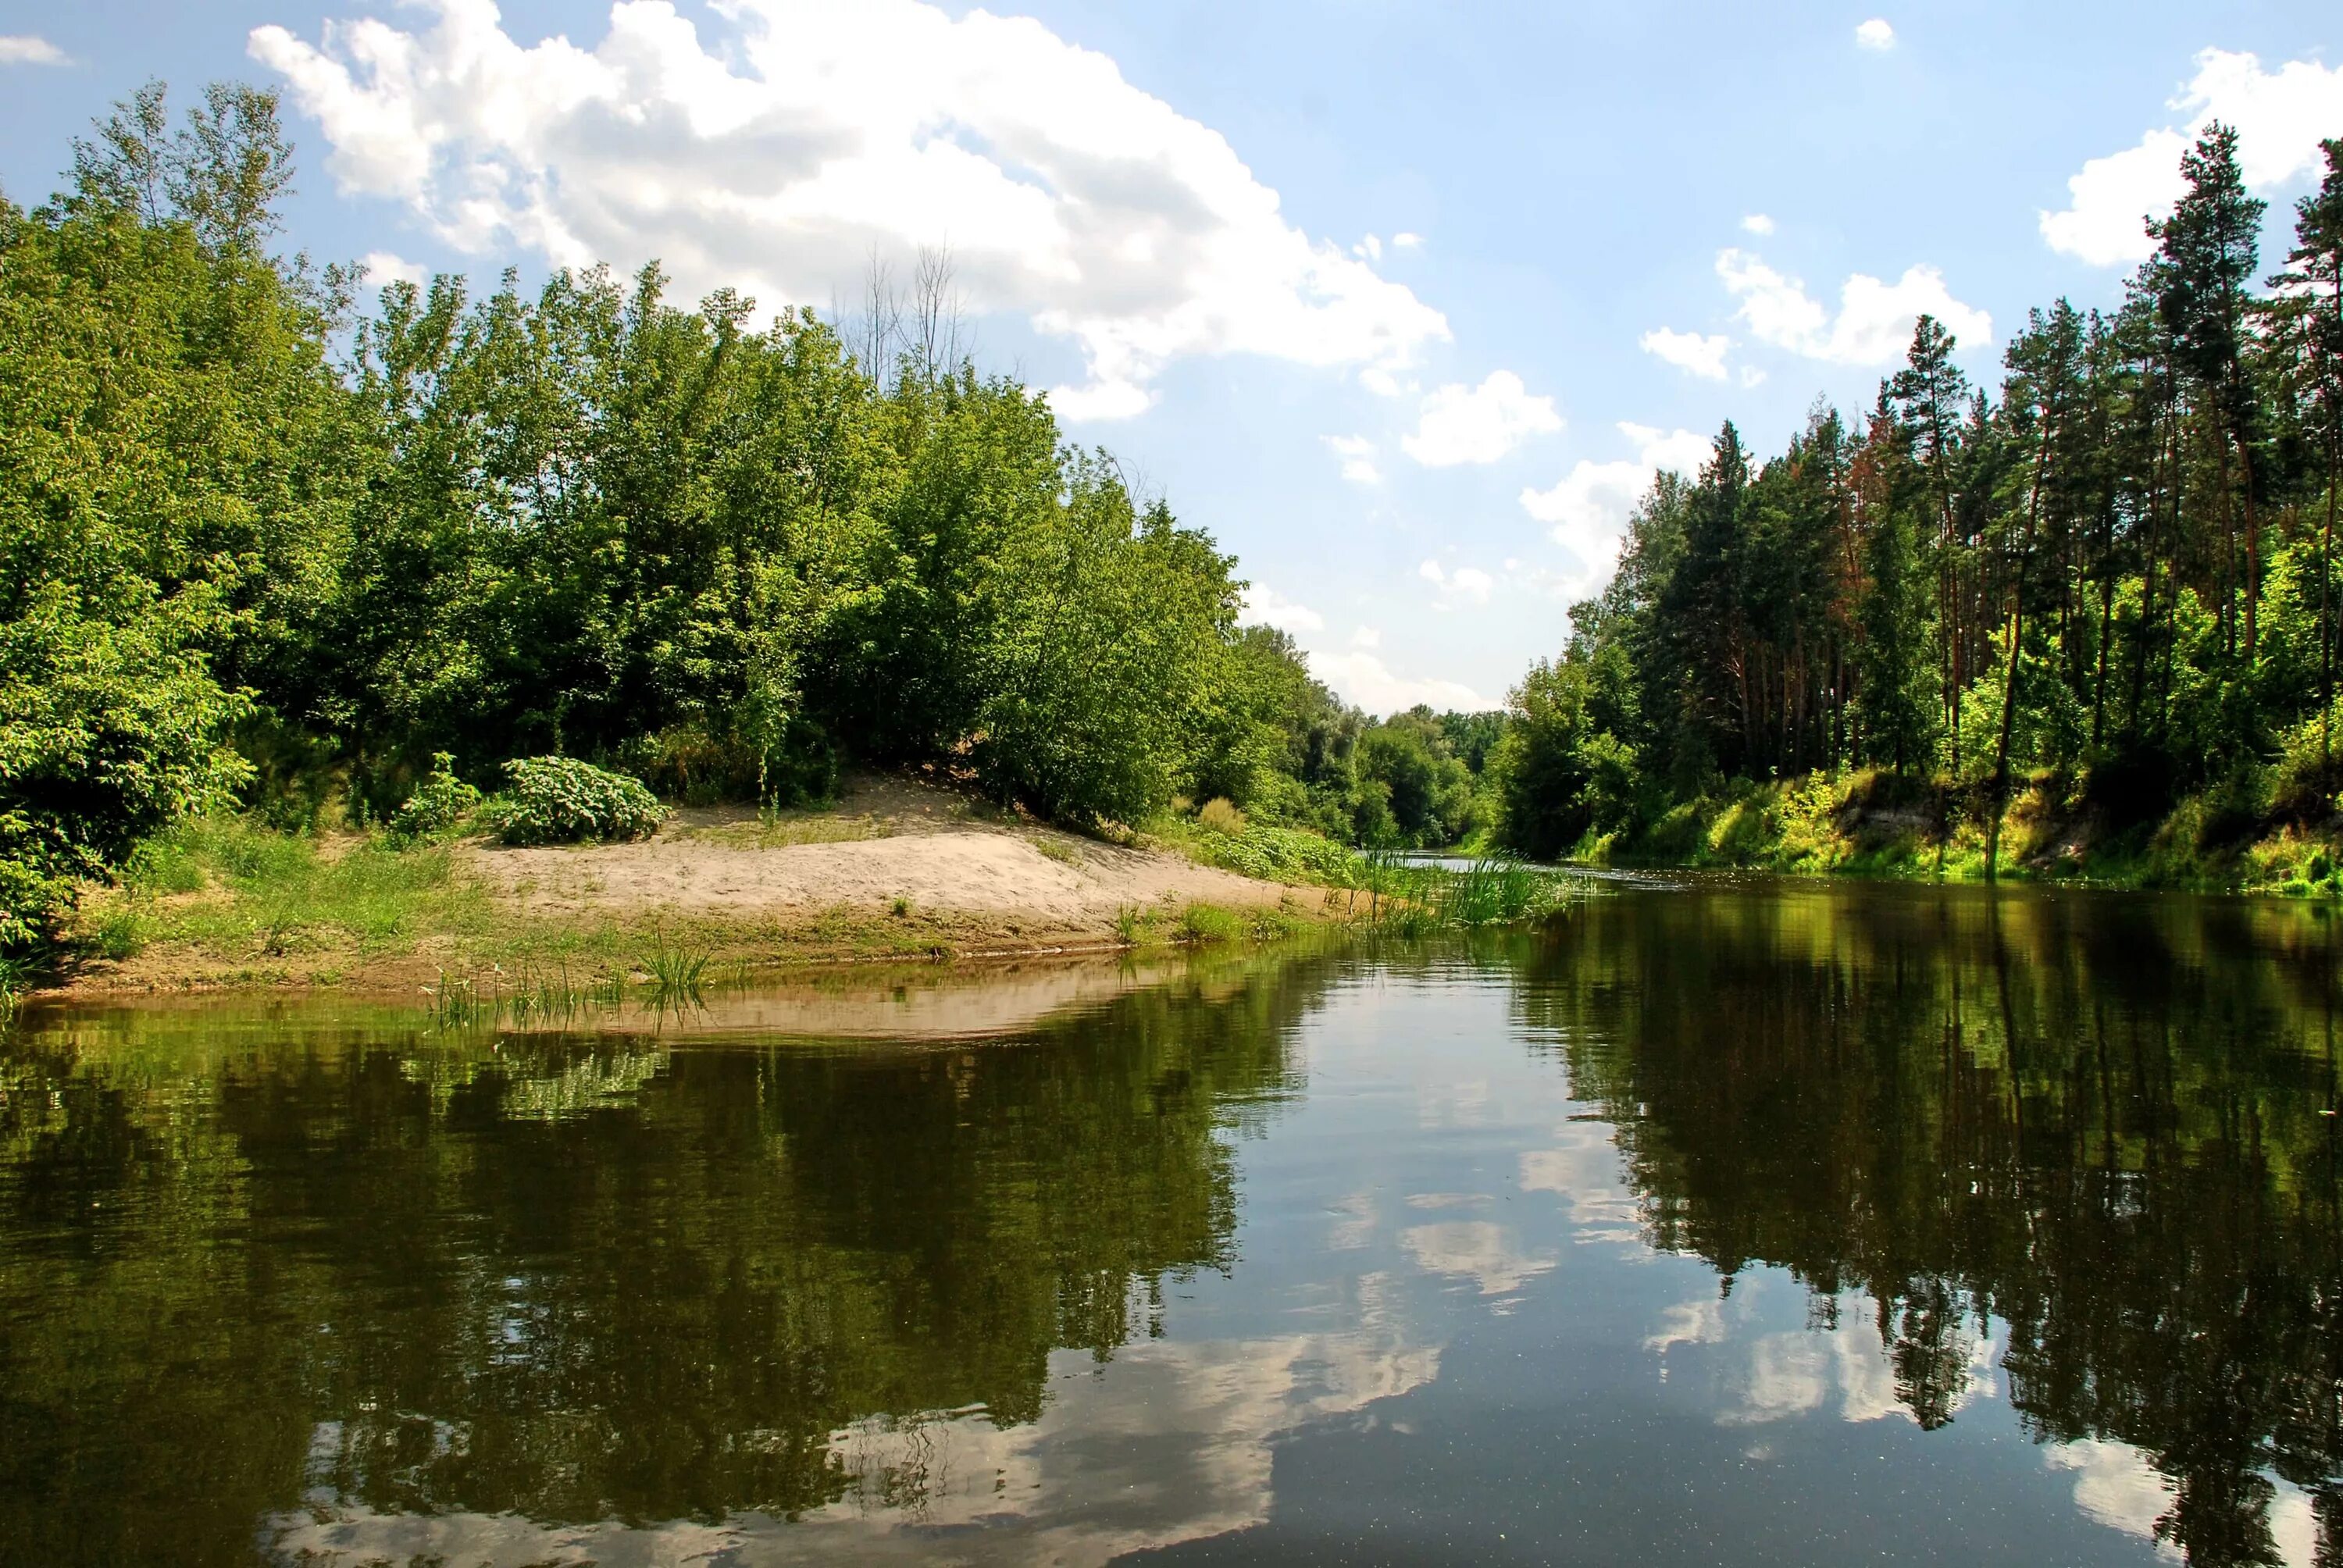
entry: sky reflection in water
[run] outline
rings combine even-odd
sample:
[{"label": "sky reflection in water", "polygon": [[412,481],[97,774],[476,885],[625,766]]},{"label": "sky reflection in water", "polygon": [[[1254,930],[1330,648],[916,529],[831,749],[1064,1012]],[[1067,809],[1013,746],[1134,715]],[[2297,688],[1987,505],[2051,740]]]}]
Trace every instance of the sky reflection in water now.
[{"label": "sky reflection in water", "polygon": [[[960,1007],[949,981],[734,1009],[715,1036],[443,1038],[401,1010],[250,1005],[36,1013],[0,1051],[0,1562],[415,1562],[1106,1561],[1135,1550],[1190,1560],[2338,1562],[2343,1541],[2333,923],[2312,910],[2247,902],[1757,884],[1616,892],[1557,934],[1443,947],[1212,959],[1141,974],[1031,970]],[[886,1040],[887,1020],[983,1016],[985,1040]],[[826,1040],[773,1037],[795,1015]]]}]

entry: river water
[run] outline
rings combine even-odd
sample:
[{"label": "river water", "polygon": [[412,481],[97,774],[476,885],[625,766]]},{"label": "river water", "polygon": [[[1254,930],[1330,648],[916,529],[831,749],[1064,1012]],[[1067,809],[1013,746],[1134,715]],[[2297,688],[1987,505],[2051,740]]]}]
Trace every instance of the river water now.
[{"label": "river water", "polygon": [[1552,932],[1408,945],[1297,949],[1156,964],[870,977],[543,1030],[433,1030],[419,1006],[240,1000],[30,1010],[0,1044],[0,1560],[11,1563],[1103,1563],[1133,1552],[1176,1563],[2343,1563],[2343,1215],[2338,1215],[2338,919],[2293,904],[2069,892],[1682,879],[1609,884]]}]

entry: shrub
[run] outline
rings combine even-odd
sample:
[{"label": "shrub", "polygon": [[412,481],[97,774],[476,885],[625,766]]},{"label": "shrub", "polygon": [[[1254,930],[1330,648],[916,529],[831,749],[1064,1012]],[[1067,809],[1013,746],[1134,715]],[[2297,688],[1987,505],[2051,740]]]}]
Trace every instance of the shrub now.
[{"label": "shrub", "polygon": [[481,802],[481,791],[454,776],[452,754],[444,751],[434,754],[432,771],[423,779],[390,819],[389,829],[396,838],[410,841],[427,839],[453,829]]},{"label": "shrub", "polygon": [[1359,859],[1353,851],[1322,836],[1302,829],[1271,828],[1255,824],[1244,826],[1234,834],[1199,835],[1191,850],[1221,868],[1262,879],[1352,886]]},{"label": "shrub", "polygon": [[1245,813],[1225,798],[1215,798],[1206,802],[1198,814],[1199,825],[1210,830],[1229,836],[1241,835],[1245,830],[1247,820]]},{"label": "shrub", "polygon": [[790,717],[777,726],[769,745],[733,729],[715,729],[698,721],[639,737],[620,749],[617,760],[661,795],[694,806],[751,800],[768,807],[785,808],[822,802],[835,796],[840,765],[835,747],[820,725],[801,717]]},{"label": "shrub", "polygon": [[548,756],[508,762],[508,789],[488,804],[485,817],[504,844],[521,845],[640,839],[655,832],[667,812],[642,782],[572,759]]}]

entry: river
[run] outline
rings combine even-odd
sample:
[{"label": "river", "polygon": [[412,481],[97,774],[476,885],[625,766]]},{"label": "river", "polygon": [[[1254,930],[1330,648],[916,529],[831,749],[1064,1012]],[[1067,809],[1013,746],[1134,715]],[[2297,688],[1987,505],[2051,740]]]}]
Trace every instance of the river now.
[{"label": "river", "polygon": [[1398,945],[1322,944],[1153,962],[872,976],[531,1029],[435,1030],[420,1005],[327,997],[36,1007],[0,1041],[0,1560],[11,1563],[1103,1563],[1137,1552],[1171,1563],[2343,1563],[2343,1265],[2335,915],[2307,905],[2106,893],[1684,878],[1608,882],[1553,930]]}]

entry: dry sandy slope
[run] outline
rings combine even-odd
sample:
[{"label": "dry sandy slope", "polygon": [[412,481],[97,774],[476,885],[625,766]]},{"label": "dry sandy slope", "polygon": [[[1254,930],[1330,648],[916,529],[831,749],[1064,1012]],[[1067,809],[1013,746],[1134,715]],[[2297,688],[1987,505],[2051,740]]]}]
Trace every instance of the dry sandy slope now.
[{"label": "dry sandy slope", "polygon": [[[466,851],[467,869],[529,914],[676,912],[684,916],[756,917],[832,909],[887,910],[900,899],[922,914],[970,915],[1068,930],[1110,929],[1118,911],[1203,902],[1230,907],[1316,906],[1312,893],[1203,867],[1172,853],[1121,848],[1031,825],[984,820],[957,796],[898,780],[868,780],[851,789],[838,813],[786,824],[779,834],[764,834],[749,812],[685,811],[650,839],[632,844],[518,849],[481,847]],[[776,843],[791,831],[872,835],[827,842]]]}]

